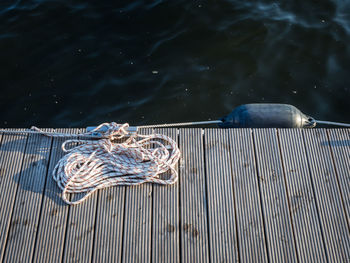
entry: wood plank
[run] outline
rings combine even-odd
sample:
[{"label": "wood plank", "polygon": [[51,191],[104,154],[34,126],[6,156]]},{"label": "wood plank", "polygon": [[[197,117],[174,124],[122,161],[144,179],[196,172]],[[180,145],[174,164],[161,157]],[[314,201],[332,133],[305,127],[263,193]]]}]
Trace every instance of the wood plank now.
[{"label": "wood plank", "polygon": [[284,165],[284,170],[291,209],[292,221],[294,226],[297,251],[301,262],[310,262],[314,261],[319,262],[327,262],[327,256],[325,252],[325,248],[315,197],[310,176],[310,172],[306,155],[304,143],[302,137],[302,131],[299,129],[281,129],[278,131],[281,148],[282,157]]},{"label": "wood plank", "polygon": [[25,152],[25,158],[24,158],[21,170],[21,176],[18,182],[19,187],[18,188],[12,218],[12,222],[16,222],[11,225],[7,241],[7,245],[4,258],[4,262],[22,262],[32,258],[33,256],[35,241],[38,225],[42,202],[42,195],[44,188],[47,175],[47,169],[49,162],[52,138],[41,135],[29,135]]},{"label": "wood plank", "polygon": [[[50,261],[55,262],[60,262],[62,261],[67,222],[69,206],[64,203],[61,197],[61,191],[52,177],[52,172],[58,161],[63,157],[64,153],[61,148],[62,143],[69,138],[54,138],[52,144],[51,151],[51,155],[45,189],[43,199],[42,209],[35,249],[33,260],[35,262],[46,262]],[[79,129],[57,129],[57,132],[78,133]]]},{"label": "wood plank", "polygon": [[205,142],[205,153],[206,175],[207,184],[208,218],[210,242],[210,262],[234,262],[239,261],[236,234],[235,209],[233,187],[233,180],[231,170],[230,153],[229,130],[210,129],[206,129],[204,134]]},{"label": "wood plank", "polygon": [[329,137],[329,142],[333,156],[334,163],[336,170],[343,201],[346,212],[347,220],[349,226],[350,224],[350,129],[331,129],[327,130]]},{"label": "wood plank", "polygon": [[257,159],[259,182],[262,201],[264,218],[266,230],[269,253],[269,257],[271,261],[294,262],[298,260],[295,247],[295,243],[291,221],[285,181],[284,177],[276,131],[275,129],[253,129],[253,135],[255,143],[255,150]]},{"label": "wood plank", "polygon": [[265,234],[264,233],[264,227],[259,188],[255,158],[253,141],[251,129],[230,129],[229,134],[232,172],[234,177],[234,190],[237,215],[237,223],[238,239],[240,258],[241,262],[268,262],[268,254]]},{"label": "wood plank", "polygon": [[[3,258],[10,225],[15,225],[17,222],[11,219],[12,214],[19,181],[21,177],[21,170],[24,157],[24,153],[27,141],[27,135],[2,135],[2,143],[0,149],[0,261],[2,262]],[[23,130],[22,128],[17,130]]]},{"label": "wood plank", "polygon": [[[123,247],[122,262],[149,262],[151,258],[151,230],[152,222],[151,224],[152,216],[152,184],[147,183],[141,185],[126,187],[125,207],[124,230]],[[149,134],[153,131],[149,129],[141,129],[139,134]]]},{"label": "wood plank", "polygon": [[[153,202],[152,247],[152,262],[179,262],[180,258],[179,243],[179,234],[180,230],[179,221],[179,181],[172,185],[167,185],[167,186],[155,184],[153,186]],[[156,129],[154,133],[166,135],[178,142],[178,135],[176,129]],[[170,173],[166,173],[168,176]]]},{"label": "wood plank", "polygon": [[[94,239],[95,223],[98,199],[98,192],[94,192],[93,194],[88,197],[85,201],[77,205],[71,205],[69,210],[68,217],[67,226],[63,256],[63,262],[90,262],[92,257],[93,243]],[[80,195],[80,194],[75,195],[71,194],[71,200],[75,200],[76,197],[80,198],[84,194]],[[85,132],[85,129],[83,129],[79,132]]]},{"label": "wood plank", "polygon": [[328,257],[331,262],[346,262],[350,260],[350,238],[347,220],[341,198],[340,191],[330,149],[327,135],[325,129],[319,129],[309,130],[305,129],[303,132],[306,148],[311,174],[311,178],[314,186],[317,205],[318,205],[325,242]]},{"label": "wood plank", "polygon": [[99,190],[98,195],[98,205],[96,217],[96,228],[94,240],[93,255],[93,262],[120,262],[123,251],[122,241],[123,239],[124,208],[125,202],[125,196],[126,186],[115,186]]},{"label": "wood plank", "polygon": [[202,129],[180,129],[180,134],[179,138],[180,144],[180,149],[182,153],[182,157],[180,167],[180,208],[181,214],[180,218],[181,224],[181,238],[180,242],[181,250],[181,262],[209,262],[209,242],[207,220],[207,199],[206,195],[204,159],[203,142]]}]

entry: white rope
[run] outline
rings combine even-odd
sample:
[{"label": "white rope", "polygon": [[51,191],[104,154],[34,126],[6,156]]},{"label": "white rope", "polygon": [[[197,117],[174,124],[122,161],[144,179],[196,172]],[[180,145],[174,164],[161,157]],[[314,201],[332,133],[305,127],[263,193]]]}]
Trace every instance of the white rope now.
[{"label": "white rope", "polygon": [[118,124],[117,124],[113,122],[111,123],[104,123],[100,125],[93,130],[88,132],[78,134],[66,133],[60,133],[55,131],[53,132],[46,132],[34,126],[32,126],[30,130],[26,130],[20,131],[18,130],[0,129],[0,133],[9,134],[40,134],[51,137],[58,137],[62,138],[69,137],[83,138],[94,139],[108,138],[108,134],[107,133],[105,137],[98,135],[94,135],[97,129],[98,129],[105,125],[109,125],[109,127],[115,127],[109,132],[113,132],[113,129],[118,129]]},{"label": "white rope", "polygon": [[[74,139],[65,141],[62,145],[62,150],[68,153],[57,164],[53,171],[53,177],[62,191],[63,200],[68,204],[76,204],[80,203],[97,190],[102,188],[119,185],[136,185],[148,182],[166,185],[176,183],[178,176],[175,166],[180,157],[180,151],[177,146],[176,142],[169,137],[161,134],[143,135],[131,135],[127,133],[128,124],[119,125],[103,124],[109,126],[107,131],[102,135],[107,138],[99,140],[84,140]],[[71,193],[86,193],[81,199],[74,201],[70,201],[67,195]],[[170,179],[161,179],[160,175],[170,170]],[[128,135],[131,136],[122,143],[113,142],[114,139],[121,139]],[[78,143],[79,145],[68,149],[67,144]],[[92,132],[96,131],[101,125],[93,131]]]},{"label": "white rope", "polygon": [[146,125],[142,126],[138,126],[138,128],[153,128],[170,127],[188,126],[197,125],[214,124],[222,123],[222,121],[220,120],[214,120],[212,121],[204,121],[190,122],[176,123],[164,124]]},{"label": "white rope", "polygon": [[[100,128],[107,126],[109,127],[119,125],[113,122],[111,123],[104,123],[90,131],[85,133],[75,134],[54,132],[46,132],[34,126],[32,126],[30,130],[21,131],[15,130],[8,130],[0,129],[0,133],[11,134],[36,134],[40,133],[40,134],[52,137],[81,137],[79,138],[85,137],[99,139],[104,138],[99,135],[96,135],[96,133],[101,134]],[[137,128],[156,128],[169,127],[192,126],[196,125],[215,124],[222,123],[222,120],[214,120],[212,121],[204,121],[190,122],[174,123],[170,123],[150,125],[137,126]],[[114,128],[109,131],[113,133]],[[105,137],[106,138],[109,136]]]},{"label": "white rope", "polygon": [[329,121],[324,121],[316,120],[316,124],[323,124],[328,125],[339,126],[346,127],[350,127],[350,124],[346,123],[333,122]]}]

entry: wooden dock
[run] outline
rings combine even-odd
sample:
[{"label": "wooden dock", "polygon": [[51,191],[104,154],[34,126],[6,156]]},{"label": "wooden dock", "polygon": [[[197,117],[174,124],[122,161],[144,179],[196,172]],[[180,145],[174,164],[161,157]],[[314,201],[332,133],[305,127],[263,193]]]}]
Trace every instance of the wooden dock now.
[{"label": "wooden dock", "polygon": [[[80,205],[72,206],[65,205],[60,196],[61,192],[53,181],[51,173],[56,163],[63,155],[60,147],[63,140],[37,135],[0,135],[0,262],[205,262],[350,262],[350,129],[160,129],[155,131],[166,134],[177,140],[183,156],[178,166],[179,180],[175,185],[167,186],[147,184],[131,187],[117,187],[100,190]],[[61,132],[79,133],[80,129],[60,129]],[[143,133],[152,132],[144,129]]]}]

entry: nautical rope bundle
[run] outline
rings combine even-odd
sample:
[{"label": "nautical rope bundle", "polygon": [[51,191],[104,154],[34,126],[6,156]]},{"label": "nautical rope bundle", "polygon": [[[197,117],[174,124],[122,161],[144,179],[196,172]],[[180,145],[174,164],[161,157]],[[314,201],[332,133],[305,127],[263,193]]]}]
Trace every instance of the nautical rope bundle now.
[{"label": "nautical rope bundle", "polygon": [[[119,185],[136,185],[148,182],[162,184],[172,184],[176,182],[178,176],[175,166],[180,157],[180,151],[175,141],[169,137],[161,134],[144,135],[134,134],[132,135],[128,134],[128,124],[104,123],[99,126],[90,132],[78,136],[89,136],[100,129],[103,126],[108,126],[107,131],[102,133],[102,139],[98,140],[87,139],[89,140],[72,139],[65,141],[62,145],[62,150],[68,153],[58,162],[53,171],[53,177],[62,191],[63,200],[68,204],[76,204],[80,203],[97,190],[102,188]],[[74,201],[70,201],[67,195],[71,193],[86,193],[81,199]],[[161,179],[160,175],[170,170],[170,179]],[[117,139],[124,139],[129,135],[131,136],[121,143],[113,142]],[[69,149],[68,144],[79,144]],[[36,128],[37,132],[45,133]]]},{"label": "nautical rope bundle", "polygon": [[[104,123],[88,132],[79,134],[74,134],[54,132],[47,132],[35,127],[25,131],[9,130],[0,129],[0,133],[11,134],[40,134],[51,137],[58,137],[63,138],[72,137],[76,138],[67,140],[62,145],[63,151],[68,153],[58,161],[53,171],[53,177],[62,191],[62,198],[68,204],[77,204],[82,202],[95,191],[102,188],[119,185],[136,185],[148,182],[166,185],[175,183],[178,178],[178,174],[175,168],[181,154],[176,142],[169,137],[161,134],[141,135],[128,130],[129,124],[118,124],[114,122],[110,123]],[[82,198],[75,201],[69,200],[67,194],[73,194],[86,193]],[[170,178],[164,180],[159,176],[169,171]],[[169,126],[169,124],[164,125],[144,126],[148,128]],[[189,125],[189,123],[181,123],[178,125]],[[68,144],[76,146],[69,148]],[[122,141],[124,142],[116,142],[116,140]]]}]

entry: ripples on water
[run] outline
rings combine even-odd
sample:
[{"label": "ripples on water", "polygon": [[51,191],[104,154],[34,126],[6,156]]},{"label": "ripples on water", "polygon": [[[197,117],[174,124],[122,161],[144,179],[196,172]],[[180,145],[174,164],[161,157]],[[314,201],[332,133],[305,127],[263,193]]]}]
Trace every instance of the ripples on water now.
[{"label": "ripples on water", "polygon": [[136,124],[215,119],[229,113],[234,107],[244,103],[259,102],[277,102],[293,104],[306,113],[321,119],[349,122],[350,82],[350,2],[345,0],[327,1],[123,1],[111,5],[99,3],[105,1],[0,1],[0,84],[1,88],[0,105],[0,126],[23,127],[34,125],[50,127],[82,127],[107,121],[128,122]]}]

